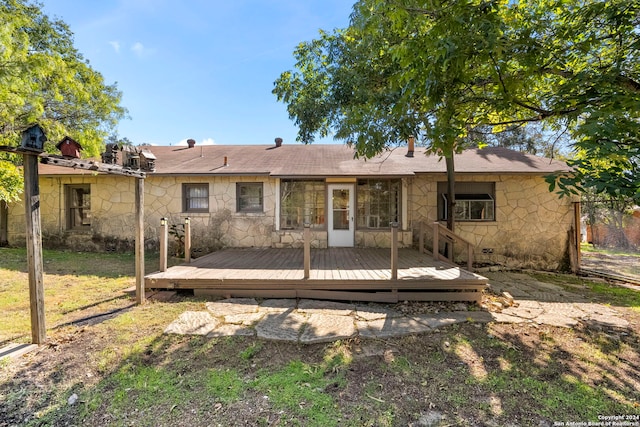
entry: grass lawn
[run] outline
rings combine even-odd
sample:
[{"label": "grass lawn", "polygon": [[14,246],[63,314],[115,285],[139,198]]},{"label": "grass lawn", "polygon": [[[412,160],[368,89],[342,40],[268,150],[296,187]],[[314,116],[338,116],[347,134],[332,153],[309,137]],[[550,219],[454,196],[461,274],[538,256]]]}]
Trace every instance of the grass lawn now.
[{"label": "grass lawn", "polygon": [[[184,310],[204,311],[205,301],[180,295],[167,302],[154,301],[135,307],[133,295],[125,290],[134,285],[133,256],[128,254],[96,254],[45,251],[45,299],[48,343],[20,360],[0,360],[0,425],[185,426],[205,425],[310,426],[550,426],[559,423],[599,421],[599,416],[624,415],[640,425],[640,387],[640,300],[635,290],[597,285],[579,278],[581,293],[595,301],[607,303],[624,314],[633,327],[629,330],[614,330],[590,325],[567,329],[530,324],[462,324],[419,335],[381,340],[349,340],[326,344],[303,345],[239,337],[217,338],[165,335],[162,330]],[[30,341],[28,289],[25,250],[1,248],[0,253],[0,344]],[[563,276],[537,274],[536,279],[563,284]],[[576,278],[566,276],[566,285],[575,290]],[[148,271],[155,270],[156,259],[149,259]]]}]

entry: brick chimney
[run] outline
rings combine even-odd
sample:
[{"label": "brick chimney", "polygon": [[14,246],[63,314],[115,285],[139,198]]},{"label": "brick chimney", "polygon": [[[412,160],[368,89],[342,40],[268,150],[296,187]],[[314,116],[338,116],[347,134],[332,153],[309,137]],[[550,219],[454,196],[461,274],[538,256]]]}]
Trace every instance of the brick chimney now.
[{"label": "brick chimney", "polygon": [[275,138],[275,146],[277,147],[281,147],[283,142],[283,139],[279,137]]},{"label": "brick chimney", "polygon": [[413,136],[409,136],[408,141],[408,150],[406,156],[407,157],[414,157],[415,141],[415,137]]},{"label": "brick chimney", "polygon": [[193,148],[195,146],[196,142],[194,139],[189,139],[187,140],[188,148]]}]

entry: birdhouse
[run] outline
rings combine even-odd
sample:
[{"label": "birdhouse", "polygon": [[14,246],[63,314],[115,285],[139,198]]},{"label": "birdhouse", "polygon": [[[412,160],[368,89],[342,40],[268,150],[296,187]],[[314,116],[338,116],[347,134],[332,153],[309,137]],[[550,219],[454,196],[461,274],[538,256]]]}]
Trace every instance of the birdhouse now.
[{"label": "birdhouse", "polygon": [[107,143],[105,148],[105,152],[101,154],[102,159],[102,163],[109,164],[117,164],[118,158],[118,151],[120,148],[117,143]]},{"label": "birdhouse", "polygon": [[35,124],[27,129],[22,133],[21,148],[26,150],[37,151],[41,152],[44,151],[44,144],[47,140],[46,136],[42,128],[37,124]]},{"label": "birdhouse", "polygon": [[147,149],[142,149],[140,153],[141,167],[143,170],[147,170],[152,172],[155,171],[155,163],[157,159],[155,155],[151,151]]},{"label": "birdhouse", "polygon": [[82,146],[77,142],[73,139],[67,136],[65,136],[56,146],[61,152],[64,157],[73,158],[80,158],[80,151],[82,150]]}]

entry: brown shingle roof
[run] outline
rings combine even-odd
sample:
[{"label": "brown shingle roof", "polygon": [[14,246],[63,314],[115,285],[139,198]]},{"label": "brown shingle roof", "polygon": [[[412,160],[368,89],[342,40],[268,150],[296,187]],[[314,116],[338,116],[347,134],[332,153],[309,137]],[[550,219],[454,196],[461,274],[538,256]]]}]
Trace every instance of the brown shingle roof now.
[{"label": "brown shingle roof", "polygon": [[[156,157],[156,171],[149,174],[162,175],[266,175],[280,177],[371,176],[410,176],[421,173],[444,173],[446,169],[445,162],[434,155],[425,155],[423,149],[417,148],[413,157],[406,157],[406,147],[400,147],[385,152],[371,159],[356,159],[352,149],[342,144],[295,144],[285,145],[279,147],[262,145],[215,145],[194,147],[158,146],[147,147]],[[502,148],[468,149],[455,157],[456,173],[509,173],[546,174],[556,171],[569,169],[563,162],[521,153]],[[47,165],[41,165],[40,174],[73,174],[74,170]],[[228,165],[223,165],[226,156]]]}]

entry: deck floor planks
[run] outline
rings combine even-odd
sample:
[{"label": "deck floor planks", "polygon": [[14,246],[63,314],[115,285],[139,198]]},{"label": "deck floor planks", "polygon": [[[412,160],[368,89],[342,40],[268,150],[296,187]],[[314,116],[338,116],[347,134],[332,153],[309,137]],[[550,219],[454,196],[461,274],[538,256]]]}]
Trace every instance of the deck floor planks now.
[{"label": "deck floor planks", "polygon": [[300,292],[324,289],[327,294],[345,289],[377,290],[406,289],[425,290],[467,287],[475,290],[487,283],[486,279],[453,265],[440,261],[435,261],[429,256],[410,249],[399,249],[398,281],[390,281],[390,249],[350,248],[312,249],[310,279],[303,279],[303,249],[261,249],[229,249],[202,256],[190,263],[169,268],[166,272],[153,273],[146,276],[146,287],[151,288],[189,288],[190,284],[199,289],[239,289],[252,289],[258,290],[296,289]]}]

